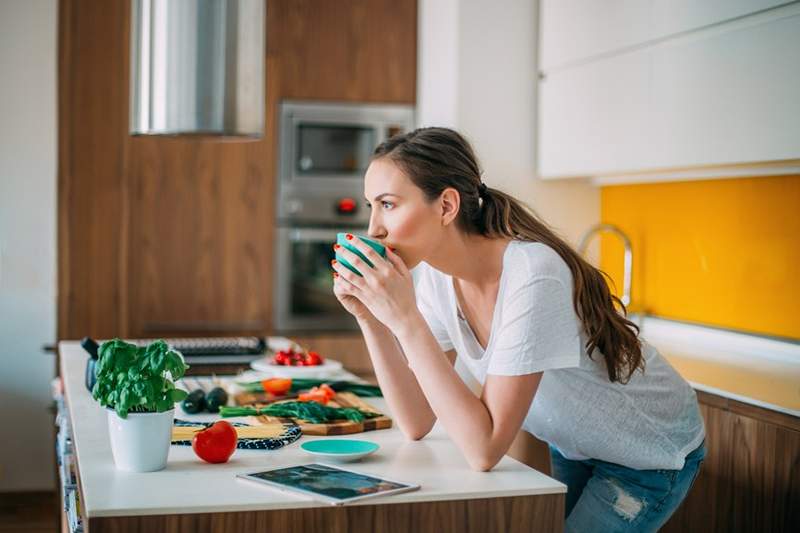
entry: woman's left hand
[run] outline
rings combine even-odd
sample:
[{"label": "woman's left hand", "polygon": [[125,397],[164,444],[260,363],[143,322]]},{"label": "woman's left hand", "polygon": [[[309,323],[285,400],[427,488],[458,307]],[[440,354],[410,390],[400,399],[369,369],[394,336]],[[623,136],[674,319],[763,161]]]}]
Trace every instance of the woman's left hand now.
[{"label": "woman's left hand", "polygon": [[402,259],[386,246],[386,258],[381,257],[376,251],[354,235],[350,244],[359,250],[375,267],[371,267],[357,255],[343,246],[335,245],[336,252],[364,276],[359,276],[335,260],[332,265],[338,275],[339,282],[344,285],[342,291],[351,294],[360,300],[378,320],[395,333],[412,319],[417,310],[412,276]]}]

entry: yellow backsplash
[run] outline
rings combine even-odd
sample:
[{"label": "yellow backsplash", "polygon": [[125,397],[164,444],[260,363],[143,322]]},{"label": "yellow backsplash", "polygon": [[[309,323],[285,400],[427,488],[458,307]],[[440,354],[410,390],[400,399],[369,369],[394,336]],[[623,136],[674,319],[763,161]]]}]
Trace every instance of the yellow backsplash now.
[{"label": "yellow backsplash", "polygon": [[[632,311],[642,310],[662,317],[768,335],[800,339],[800,176],[782,176],[610,186],[601,188],[601,217],[603,222],[615,224],[630,236],[633,249]],[[619,294],[622,289],[622,245],[612,236],[605,234],[601,236],[601,266],[612,278]]]}]

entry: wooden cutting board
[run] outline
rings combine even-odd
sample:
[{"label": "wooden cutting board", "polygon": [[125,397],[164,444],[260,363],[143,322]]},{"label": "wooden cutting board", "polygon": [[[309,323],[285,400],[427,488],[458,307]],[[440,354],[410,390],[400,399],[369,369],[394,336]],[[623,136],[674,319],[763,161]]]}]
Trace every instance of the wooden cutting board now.
[{"label": "wooden cutting board", "polygon": [[[360,422],[356,422],[348,420],[339,420],[322,424],[313,424],[301,419],[285,418],[262,415],[253,417],[253,423],[264,424],[279,422],[292,421],[299,425],[303,434],[318,436],[343,435],[388,428],[392,427],[392,420],[388,417],[383,415]],[[340,392],[327,404],[332,407],[355,407],[364,411],[378,413],[380,412],[355,394],[348,392]],[[252,405],[258,407],[264,406],[264,395],[256,393],[243,393],[236,396],[236,402],[240,405]]]}]

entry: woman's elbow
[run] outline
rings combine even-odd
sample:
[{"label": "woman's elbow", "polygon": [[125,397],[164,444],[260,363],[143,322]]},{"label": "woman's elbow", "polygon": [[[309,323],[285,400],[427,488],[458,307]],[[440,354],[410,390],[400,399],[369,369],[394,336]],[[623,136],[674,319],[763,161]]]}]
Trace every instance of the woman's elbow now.
[{"label": "woman's elbow", "polygon": [[500,458],[491,457],[485,456],[478,457],[468,458],[468,462],[471,469],[475,471],[482,472],[487,472],[494,468],[500,460]]},{"label": "woman's elbow", "polygon": [[407,439],[414,441],[418,441],[425,437],[430,431],[433,427],[405,427],[401,425],[400,428],[401,431]]}]

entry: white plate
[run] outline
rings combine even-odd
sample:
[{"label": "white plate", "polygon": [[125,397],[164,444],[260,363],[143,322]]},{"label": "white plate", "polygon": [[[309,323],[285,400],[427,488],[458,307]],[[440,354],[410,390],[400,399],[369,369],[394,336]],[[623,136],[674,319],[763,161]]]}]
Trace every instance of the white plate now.
[{"label": "white plate", "polygon": [[315,378],[324,379],[336,375],[343,367],[342,363],[333,359],[325,358],[323,364],[314,366],[300,366],[278,365],[272,364],[272,356],[255,360],[251,362],[250,366],[257,371],[280,377],[305,378]]}]

